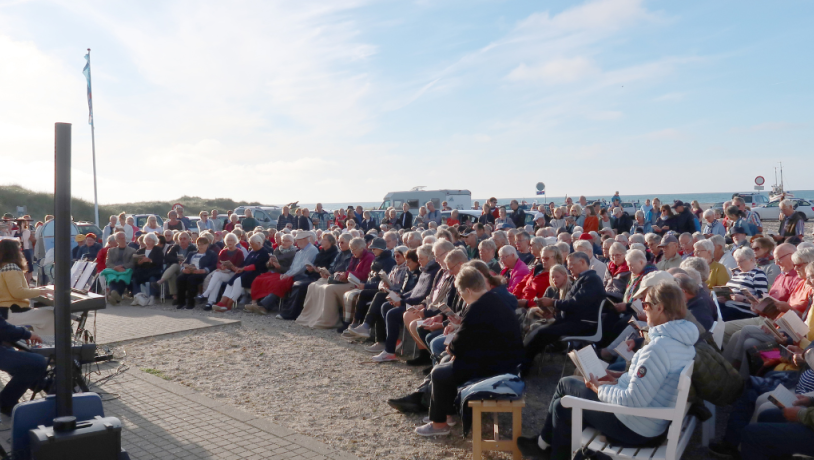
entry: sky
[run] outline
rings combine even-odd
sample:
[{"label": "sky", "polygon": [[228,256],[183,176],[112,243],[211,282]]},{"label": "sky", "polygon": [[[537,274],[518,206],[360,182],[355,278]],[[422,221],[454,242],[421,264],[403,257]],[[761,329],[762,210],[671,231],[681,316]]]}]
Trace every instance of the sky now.
[{"label": "sky", "polygon": [[173,199],[185,195],[232,198],[266,203],[378,201],[387,192],[421,186],[471,190],[473,197],[533,196],[536,182],[545,182],[549,196],[593,195],[743,191],[750,189],[757,174],[773,183],[775,165],[783,161],[787,189],[814,189],[814,61],[812,57],[814,2],[593,0],[585,1],[413,0],[201,1],[42,1],[0,0],[0,153],[6,173],[0,181],[42,191],[53,191],[53,122],[73,123],[73,195],[93,200],[93,172],[83,55],[91,48],[99,203]]}]

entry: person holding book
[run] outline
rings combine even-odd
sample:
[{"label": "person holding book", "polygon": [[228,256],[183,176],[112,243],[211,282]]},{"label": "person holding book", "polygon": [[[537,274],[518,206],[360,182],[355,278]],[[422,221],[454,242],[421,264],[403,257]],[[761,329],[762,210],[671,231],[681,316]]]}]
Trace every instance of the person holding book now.
[{"label": "person holding book", "polygon": [[[643,304],[649,328],[650,342],[633,355],[628,372],[624,373],[611,371],[602,376],[591,374],[581,377],[566,377],[561,379],[552,398],[542,431],[538,437],[520,437],[517,443],[522,453],[529,456],[544,456],[550,448],[550,459],[563,460],[571,458],[571,410],[562,406],[561,399],[566,395],[623,406],[648,407],[675,407],[679,377],[684,367],[695,359],[694,345],[699,336],[698,327],[686,320],[687,308],[682,291],[674,283],[663,282],[648,290]],[[584,424],[594,427],[610,441],[630,446],[641,446],[652,442],[667,430],[669,421],[619,414],[590,411],[584,411]],[[579,359],[582,368],[595,368],[590,362]],[[593,358],[599,361],[594,353]]]},{"label": "person holding book", "polygon": [[480,379],[497,375],[516,372],[523,355],[523,349],[519,325],[512,311],[504,306],[498,295],[490,291],[490,287],[483,275],[474,267],[464,265],[455,277],[455,286],[467,306],[461,313],[460,325],[448,346],[448,352],[454,359],[434,367],[431,373],[431,399],[427,423],[415,429],[416,433],[422,436],[446,435],[450,433],[449,418],[456,412],[453,406],[459,385],[476,378]]},{"label": "person holding book", "polygon": [[732,277],[726,286],[732,291],[732,295],[728,298],[724,296],[719,296],[719,302],[723,303],[721,310],[724,321],[729,321],[754,317],[756,313],[752,310],[750,300],[746,294],[741,293],[742,289],[755,298],[761,298],[769,290],[766,274],[758,268],[754,251],[748,247],[744,247],[735,251],[733,255],[738,267],[733,270]]}]

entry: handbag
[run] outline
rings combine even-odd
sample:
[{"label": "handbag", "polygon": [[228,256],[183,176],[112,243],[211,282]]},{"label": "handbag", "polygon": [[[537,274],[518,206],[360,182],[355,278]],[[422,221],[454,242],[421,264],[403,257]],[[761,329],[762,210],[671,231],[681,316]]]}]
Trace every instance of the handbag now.
[{"label": "handbag", "polygon": [[[763,344],[754,346],[745,353],[747,353],[749,370],[751,375],[761,376],[781,363],[781,357],[779,345],[772,343],[765,343]],[[742,363],[742,365],[747,365],[747,363]]]}]

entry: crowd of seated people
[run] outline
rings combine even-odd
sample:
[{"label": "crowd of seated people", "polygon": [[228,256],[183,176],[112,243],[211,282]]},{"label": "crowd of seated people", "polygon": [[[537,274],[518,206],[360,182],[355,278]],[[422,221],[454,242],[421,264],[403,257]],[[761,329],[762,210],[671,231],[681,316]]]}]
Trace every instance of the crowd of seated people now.
[{"label": "crowd of seated people", "polygon": [[[164,285],[177,308],[203,308],[222,313],[239,308],[260,315],[272,314],[305,327],[333,329],[371,355],[375,363],[397,362],[400,342],[409,337],[420,351],[406,364],[425,367],[426,380],[414,393],[387,401],[397,410],[427,413],[426,423],[414,431],[423,436],[446,435],[455,421],[453,406],[457,389],[463,382],[504,374],[529,375],[538,355],[563,349],[562,337],[594,335],[601,321],[603,335],[595,349],[611,370],[605,379],[568,377],[559,382],[547,414],[533,414],[545,421],[540,435],[518,441],[525,454],[570,457],[570,411],[558,402],[566,395],[637,407],[672,407],[680,371],[695,358],[694,345],[715,327],[726,328],[721,354],[747,383],[738,404],[745,412],[730,419],[726,437],[711,447],[716,454],[751,458],[774,458],[772,451],[751,448],[755,438],[746,434],[759,430],[764,444],[811,455],[814,444],[812,399],[802,396],[794,407],[751,414],[765,402],[757,398],[783,382],[800,395],[814,390],[807,349],[814,336],[814,315],[809,314],[814,292],[814,244],[803,241],[801,219],[790,202],[782,201],[779,226],[765,224],[738,199],[726,204],[724,215],[677,201],[671,205],[656,199],[631,215],[617,206],[606,209],[581,197],[579,203],[523,209],[515,201],[504,207],[489,199],[476,223],[467,226],[454,216],[444,219],[431,201],[417,210],[389,208],[380,222],[359,207],[333,212],[293,213],[286,207],[277,229],[247,228],[233,220],[222,229],[200,228],[194,237],[177,214],[170,213],[163,229],[152,219],[131,237],[116,223],[104,250],[104,271],[111,301],[118,304],[127,291],[151,305]],[[633,446],[649,444],[666,433],[667,424],[637,417],[587,412],[584,421],[610,438]],[[760,306],[770,297],[775,312],[799,316],[812,331],[796,342],[775,330]],[[756,369],[754,349],[782,348],[788,352],[778,361]],[[628,360],[619,355],[616,347],[624,341],[635,355]]]}]

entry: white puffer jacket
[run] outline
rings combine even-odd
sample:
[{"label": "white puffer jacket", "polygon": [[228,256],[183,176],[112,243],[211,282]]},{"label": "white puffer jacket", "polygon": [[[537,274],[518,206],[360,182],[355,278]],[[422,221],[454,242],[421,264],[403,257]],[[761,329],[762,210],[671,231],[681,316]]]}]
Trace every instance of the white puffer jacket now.
[{"label": "white puffer jacket", "polygon": [[[628,372],[620,377],[616,385],[602,385],[599,390],[598,397],[600,401],[629,407],[674,408],[677,398],[679,377],[684,367],[694,359],[695,355],[694,345],[699,336],[698,328],[691,322],[684,320],[675,320],[650,328],[649,332],[650,342],[634,355]],[[641,436],[654,437],[663,433],[669,425],[669,421],[617,414],[617,418],[626,426]]]}]

